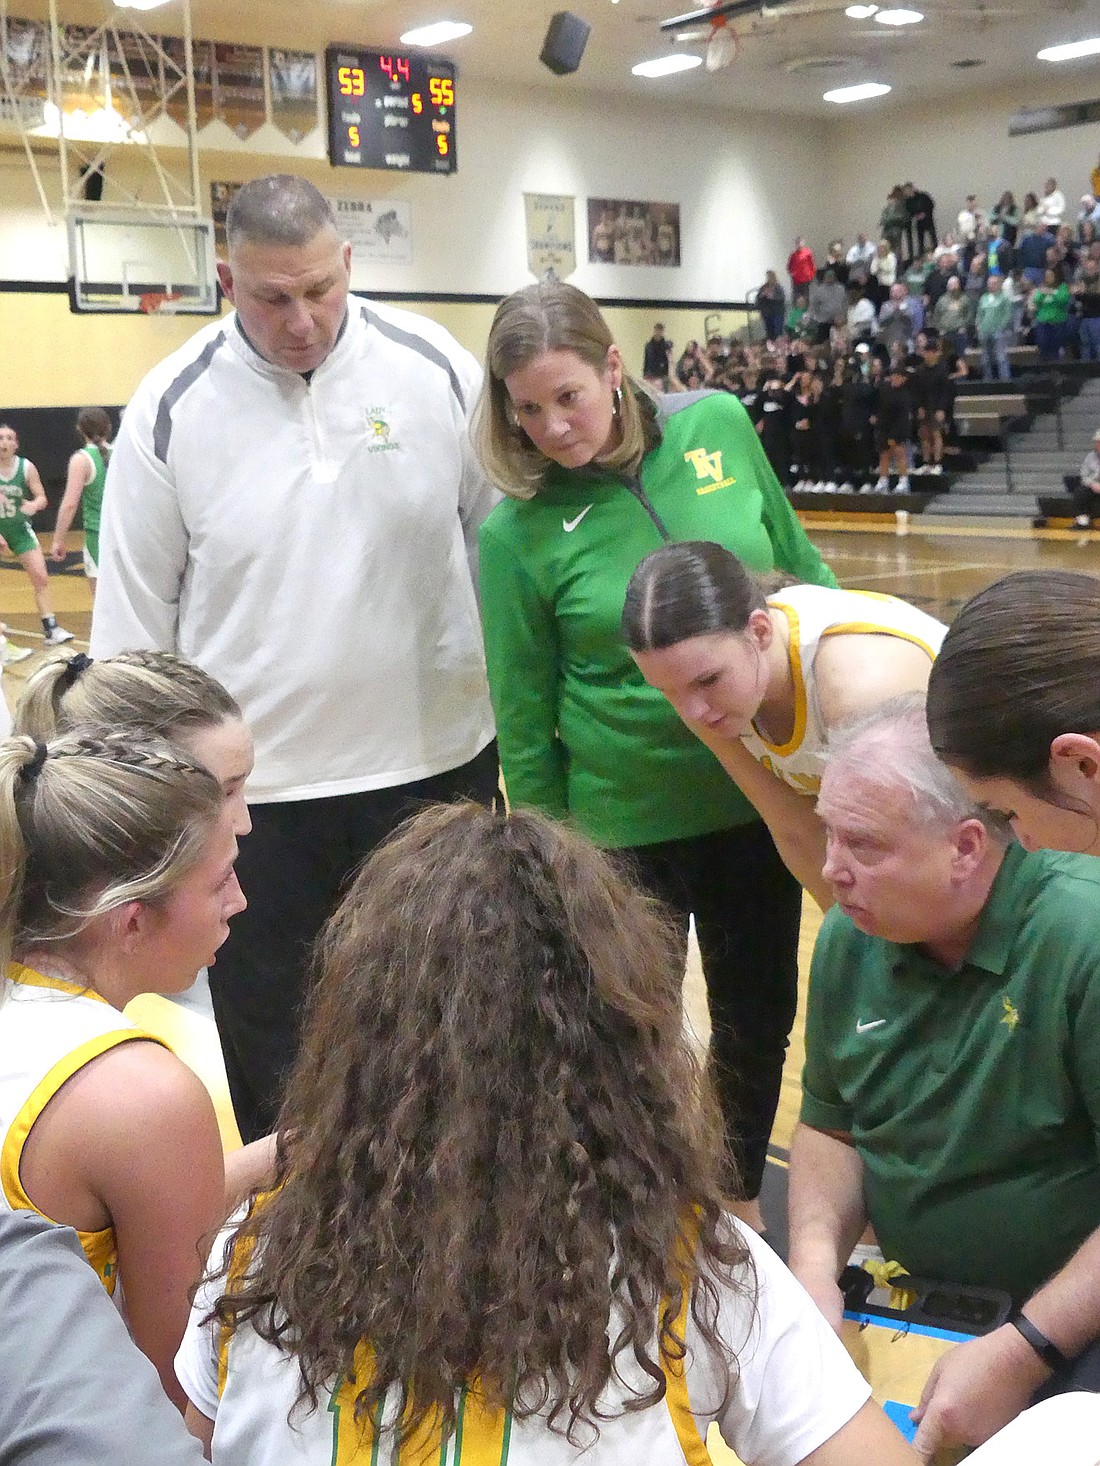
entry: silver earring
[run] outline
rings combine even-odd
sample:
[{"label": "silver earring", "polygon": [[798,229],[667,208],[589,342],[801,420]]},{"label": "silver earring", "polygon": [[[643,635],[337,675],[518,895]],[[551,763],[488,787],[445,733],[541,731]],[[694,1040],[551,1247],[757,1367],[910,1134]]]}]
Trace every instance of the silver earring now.
[{"label": "silver earring", "polygon": [[623,396],[621,385],[615,388],[613,393],[614,401],[614,414],[617,418],[621,415],[621,411]]}]

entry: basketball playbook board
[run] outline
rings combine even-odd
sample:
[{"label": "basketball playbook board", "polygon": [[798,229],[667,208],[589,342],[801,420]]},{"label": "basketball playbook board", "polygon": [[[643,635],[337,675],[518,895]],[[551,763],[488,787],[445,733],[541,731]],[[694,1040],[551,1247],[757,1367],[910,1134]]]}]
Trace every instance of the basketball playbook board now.
[{"label": "basketball playbook board", "polygon": [[196,216],[135,209],[130,211],[73,211],[68,217],[71,305],[75,312],[216,315],[220,308],[216,275],[213,222]]}]

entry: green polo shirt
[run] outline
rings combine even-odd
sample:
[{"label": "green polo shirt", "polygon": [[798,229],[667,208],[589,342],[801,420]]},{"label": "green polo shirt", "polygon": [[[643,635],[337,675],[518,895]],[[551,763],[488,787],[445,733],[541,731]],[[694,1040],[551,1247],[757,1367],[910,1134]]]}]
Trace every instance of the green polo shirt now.
[{"label": "green polo shirt", "polygon": [[1029,854],[1014,844],[1005,855],[967,959],[957,971],[945,970],[915,946],[901,946],[862,933],[835,907],[823,922],[812,963],[801,1118],[810,1126],[849,1133],[863,1159],[866,1206],[884,1253],[918,1274],[959,1283],[1002,1288],[1022,1301],[1059,1267],[1100,1223],[1100,860],[1045,851]]}]

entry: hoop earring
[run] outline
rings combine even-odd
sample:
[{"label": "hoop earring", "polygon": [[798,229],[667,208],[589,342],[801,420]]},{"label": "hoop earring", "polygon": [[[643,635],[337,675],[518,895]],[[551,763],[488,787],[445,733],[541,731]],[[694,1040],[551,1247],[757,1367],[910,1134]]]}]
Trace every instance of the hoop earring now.
[{"label": "hoop earring", "polygon": [[614,401],[613,414],[616,419],[621,417],[623,394],[621,386],[615,388],[613,393]]}]

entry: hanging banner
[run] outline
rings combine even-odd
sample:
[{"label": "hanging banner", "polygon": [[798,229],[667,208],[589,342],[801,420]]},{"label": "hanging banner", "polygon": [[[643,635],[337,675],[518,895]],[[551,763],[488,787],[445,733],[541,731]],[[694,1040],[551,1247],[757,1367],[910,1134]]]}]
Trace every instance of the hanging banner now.
[{"label": "hanging banner", "polygon": [[337,229],[343,239],[352,244],[354,261],[361,262],[367,260],[409,264],[413,259],[411,205],[405,200],[385,199],[373,201],[329,198],[335,214]]},{"label": "hanging banner", "polygon": [[312,52],[272,49],[267,52],[268,60],[272,124],[293,143],[298,143],[320,125],[318,111],[318,75],[317,58]]},{"label": "hanging banner", "polygon": [[576,269],[574,217],[575,200],[573,196],[567,196],[524,193],[527,240],[528,269],[540,280],[565,279]]},{"label": "hanging banner", "polygon": [[262,127],[266,120],[266,104],[264,88],[264,48],[220,42],[214,46],[214,88],[213,95],[214,115],[243,140]]},{"label": "hanging banner", "polygon": [[115,108],[134,128],[163,110],[159,58],[148,38],[139,32],[112,29],[110,33],[109,66],[112,84],[112,97]]},{"label": "hanging banner", "polygon": [[[214,47],[212,41],[196,40],[192,42],[192,54],[197,128],[201,129],[213,121]],[[182,38],[164,37],[162,43],[168,61],[166,65],[166,89],[185,76],[185,48]],[[166,107],[169,116],[185,131],[187,126],[187,101],[186,86],[180,85],[169,98]]]},{"label": "hanging banner", "polygon": [[67,115],[79,112],[88,115],[104,107],[106,99],[103,69],[105,58],[105,44],[101,44],[89,54],[89,48],[95,29],[89,26],[65,25],[60,28],[59,43],[61,58],[60,86],[62,111]]},{"label": "hanging banner", "polygon": [[41,126],[45,116],[43,104],[47,96],[46,61],[48,46],[46,26],[40,22],[8,18],[0,12],[0,43],[11,79],[12,97],[0,95],[0,120],[16,121],[17,110],[25,127]]}]

